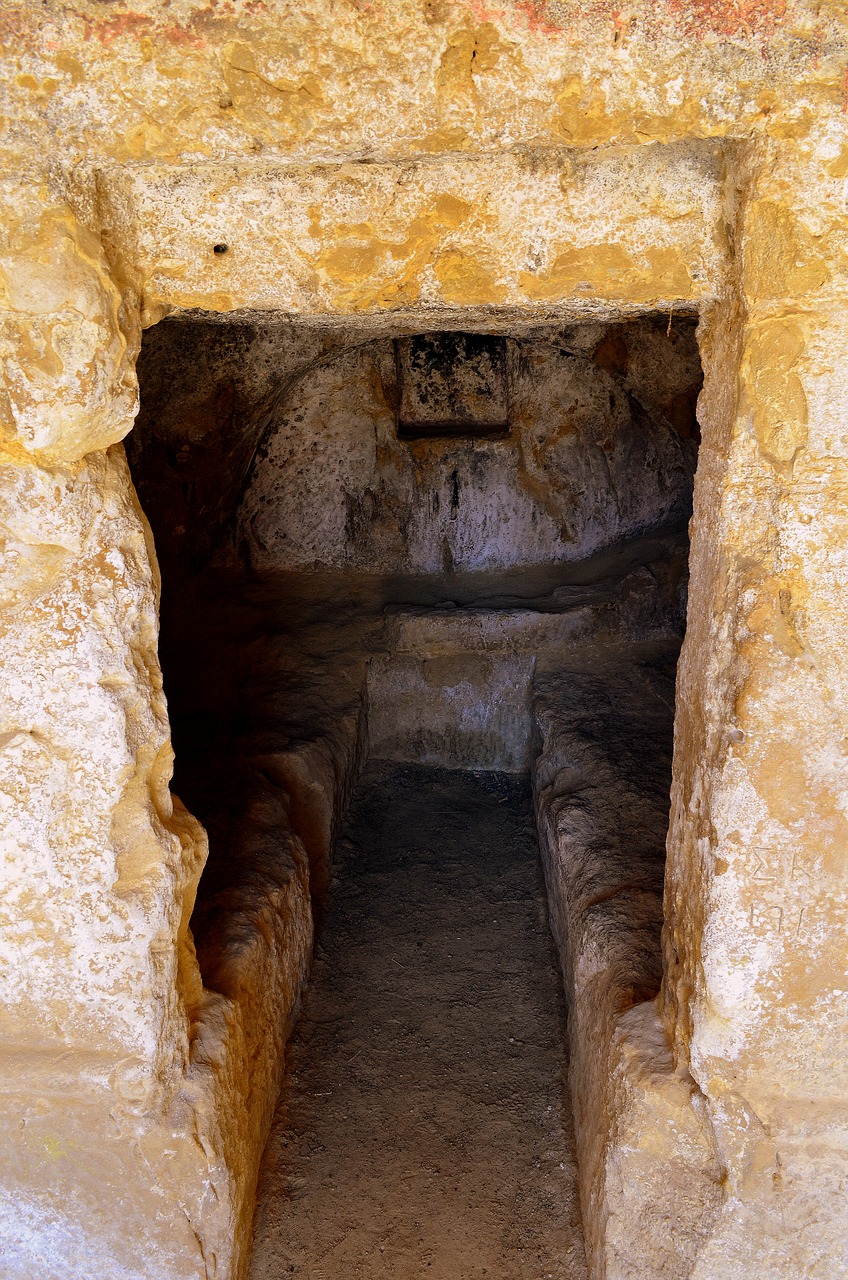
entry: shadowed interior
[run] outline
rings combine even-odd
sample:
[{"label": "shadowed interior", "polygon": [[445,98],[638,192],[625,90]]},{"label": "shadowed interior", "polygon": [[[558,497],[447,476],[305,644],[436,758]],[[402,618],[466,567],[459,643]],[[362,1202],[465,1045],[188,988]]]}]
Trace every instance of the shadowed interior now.
[{"label": "shadowed interior", "polygon": [[[674,707],[674,670],[685,623],[689,514],[698,440],[695,406],[702,379],[693,319],[650,317],[627,323],[531,327],[489,336],[459,332],[375,338],[334,328],[164,322],[147,334],[141,360],[142,414],[128,445],[134,481],[153,529],[163,577],[161,655],[176,748],[175,789],[210,832],[210,854],[191,922],[205,985],[240,1008],[255,1093],[255,1137],[266,1134],[281,1083],[289,1037],[312,955],[312,923],[326,907],[339,831],[366,758],[402,780],[404,766],[530,777],[553,931],[563,970],[583,1215],[596,1213],[610,1176],[604,1099],[617,1023],[634,1008],[651,1009],[661,979],[660,930]],[[350,893],[359,862],[341,861],[335,902]],[[285,1237],[286,1212],[264,1205],[265,1251],[272,1221]],[[266,1162],[263,1195],[288,1195]],[[289,1123],[284,1108],[273,1128],[278,1155]],[[492,1164],[484,1135],[477,1146],[480,1170]],[[419,788],[441,785],[426,770],[414,775]],[[516,1253],[501,1274],[525,1275]]]}]

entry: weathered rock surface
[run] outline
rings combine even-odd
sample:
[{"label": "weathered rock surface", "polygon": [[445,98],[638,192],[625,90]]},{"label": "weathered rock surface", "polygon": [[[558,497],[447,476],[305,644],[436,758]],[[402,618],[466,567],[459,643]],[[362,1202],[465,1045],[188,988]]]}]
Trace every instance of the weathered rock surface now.
[{"label": "weathered rock surface", "polygon": [[[218,1230],[208,1196],[216,1159],[193,1138],[192,1100],[181,1092],[190,1052],[190,1030],[201,1003],[200,981],[188,922],[206,852],[205,834],[168,791],[173,759],[156,650],[157,622],[149,532],[137,506],[122,449],[118,446],[78,463],[46,468],[6,466],[2,496],[5,564],[2,634],[4,661],[0,765],[4,891],[0,911],[0,961],[3,973],[3,1147],[16,1158],[3,1161],[0,1236],[5,1275],[154,1275],[167,1264],[178,1274],[196,1274],[201,1259],[194,1223]],[[120,1224],[123,1210],[137,1226],[131,1242]],[[176,1223],[170,1206],[178,1195],[186,1209]],[[140,1250],[156,1260],[152,1270],[136,1261]],[[143,1172],[160,1166],[162,1189]]]},{"label": "weathered rock surface", "polygon": [[[848,1170],[845,1112],[845,741],[845,368],[848,148],[846,11],[838,0],[638,0],[624,12],[602,3],[510,0],[491,12],[471,3],[253,4],[214,9],[206,0],[41,3],[12,0],[0,12],[2,204],[0,248],[0,442],[4,471],[3,793],[8,809],[2,955],[10,1004],[2,1025],[14,1050],[3,1069],[6,1233],[12,1275],[95,1275],[206,1276],[233,1273],[233,1205],[214,1114],[237,1117],[246,1075],[201,1120],[203,1089],[182,1112],[167,1110],[182,1089],[196,979],[185,921],[202,853],[202,835],[168,798],[169,738],[158,681],[150,564],[114,446],[132,427],[137,331],[172,308],[245,316],[258,310],[373,321],[383,334],[440,323],[505,333],[518,317],[625,319],[658,306],[699,308],[706,383],[693,533],[690,622],[680,670],[660,1011],[676,1075],[695,1078],[724,1175],[725,1198],[714,1234],[694,1265],[696,1280],[817,1280],[846,1272],[843,1190]],[[620,1054],[622,1100],[645,1081],[644,1055]],[[38,1117],[32,1149],[19,1117]],[[152,1099],[138,1125],[123,1118]],[[306,865],[292,835],[291,862]],[[247,458],[235,449],[232,480]]]},{"label": "weathered rock surface", "polygon": [[687,517],[696,455],[693,406],[701,381],[692,323],[679,321],[676,335],[655,321],[629,326],[579,327],[546,337],[507,342],[509,437],[502,439],[468,432],[468,439],[402,439],[398,433],[399,390],[392,342],[368,344],[329,359],[301,378],[278,407],[255,460],[252,477],[239,510],[239,529],[255,569],[347,569],[377,573],[471,572],[582,559],[598,549]]},{"label": "weathered rock surface", "polygon": [[642,1275],[671,1280],[688,1275],[722,1202],[721,1169],[709,1140],[694,1082],[674,1071],[670,1049],[654,1003],[662,978],[660,939],[671,754],[676,647],[631,645],[626,648],[594,646],[568,656],[537,675],[533,708],[542,745],[533,766],[534,796],[553,927],[561,955],[569,1019],[570,1077],[574,1102],[584,1226],[592,1274],[602,1280],[619,1280]]},{"label": "weathered rock surface", "polygon": [[[537,751],[533,712],[535,672],[566,663],[587,645],[680,638],[685,621],[686,539],[684,535],[640,539],[580,564],[577,583],[560,567],[560,584],[544,595],[542,581],[528,569],[519,578],[472,575],[478,593],[472,602],[443,601],[435,605],[393,609],[369,637],[368,694],[368,736],[371,755],[380,758],[476,769],[528,770]],[[456,592],[461,580],[437,579],[445,593]]]},{"label": "weathered rock surface", "polygon": [[0,208],[3,214],[4,236],[0,248],[0,359],[3,365],[0,392],[0,459],[19,462],[72,463],[123,438],[130,429],[138,404],[135,364],[140,336],[139,314],[112,275],[99,235],[81,221],[66,201],[50,198],[21,181],[0,180]]},{"label": "weathered rock surface", "polygon": [[844,1026],[848,901],[843,858],[846,679],[840,656],[848,623],[842,586],[845,539],[845,398],[840,353],[846,349],[844,280],[832,267],[843,232],[823,232],[837,216],[831,163],[820,150],[798,152],[788,143],[775,148],[768,165],[748,171],[747,200],[736,216],[745,269],[705,330],[704,436],[695,491],[688,637],[681,657],[666,899],[664,1018],[672,1035],[676,1064],[687,1065],[702,1091],[728,1191],[716,1231],[693,1272],[700,1279],[757,1272],[767,1277],[836,1275],[848,1268],[844,1219],[836,1188],[848,1173],[845,1118],[846,1062],[835,1037],[821,1029]]},{"label": "weathered rock surface", "polygon": [[[205,855],[204,833],[172,800],[168,787],[173,760],[156,651],[157,621],[148,529],[138,509],[122,450],[118,447],[78,464],[48,469],[7,466],[2,496],[6,562],[3,648],[6,673],[3,690],[4,885],[1,944],[5,953],[4,1018],[6,1043],[66,1044],[127,1055],[137,1063],[139,1098],[159,1088],[188,1053],[185,1002],[196,1003],[198,992],[189,957],[180,982],[176,941],[191,952],[185,928]],[[42,903],[35,915],[37,885]]]},{"label": "weathered rock surface", "polygon": [[[108,166],[98,177],[99,208],[105,235],[123,271],[135,273],[145,325],[176,309],[228,312],[241,307],[319,317],[365,315],[442,325],[455,306],[515,316],[525,310],[541,319],[550,311],[566,318],[608,317],[626,311],[685,309],[715,297],[721,280],[721,164],[714,144],[696,143],[594,154],[575,164],[567,149],[475,157],[452,156],[315,165],[195,163],[184,169],[155,164]],[[600,239],[596,211],[602,200],[609,220]],[[670,212],[659,219],[645,189]]]},{"label": "weathered rock surface", "polygon": [[229,12],[212,9],[205,0],[179,0],[164,10],[152,0],[105,10],[87,0],[76,0],[46,14],[30,0],[15,0],[4,9],[2,34],[16,73],[4,88],[9,127],[3,145],[7,157],[40,166],[53,152],[69,164],[108,158],[113,164],[284,156],[298,160],[493,151],[536,144],[583,149],[609,144],[631,146],[694,137],[809,136],[817,117],[840,109],[845,17],[841,5],[813,0],[704,3],[700,0],[637,0],[625,17],[598,5],[540,3],[532,7],[515,0],[485,14],[462,2],[426,6],[399,0],[373,11],[346,4],[329,15],[322,0],[296,6],[240,4]]}]

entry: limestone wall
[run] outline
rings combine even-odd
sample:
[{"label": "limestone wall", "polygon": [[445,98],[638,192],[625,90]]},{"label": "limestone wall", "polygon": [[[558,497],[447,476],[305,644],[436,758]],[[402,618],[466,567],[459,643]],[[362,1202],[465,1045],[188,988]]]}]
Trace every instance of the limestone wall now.
[{"label": "limestone wall", "polygon": [[682,1071],[675,1072],[654,1001],[662,978],[660,943],[665,838],[667,827],[673,685],[677,647],[667,642],[616,644],[599,637],[539,668],[533,705],[540,747],[533,768],[533,787],[552,926],[561,957],[568,1012],[569,1060],[587,1253],[593,1276],[669,1280],[689,1275],[722,1203],[721,1169],[695,1101],[698,1091]]},{"label": "limestone wall", "polygon": [[29,0],[13,0],[3,8],[2,42],[10,72],[4,83],[4,111],[9,124],[3,145],[10,173],[40,172],[55,161],[65,173],[89,166],[269,159],[299,162],[448,154],[482,155],[529,146],[574,148],[579,164],[582,150],[604,145],[633,146],[691,138],[808,137],[817,118],[840,122],[844,57],[843,6],[818,0],[712,0],[639,0],[625,11],[571,0],[507,3],[489,13],[466,3],[393,1],[378,8],[338,5],[329,21],[323,0],[297,5],[239,3],[226,12],[194,0],[163,6],[152,0],[104,8],[90,0],[73,0],[47,10]]},{"label": "limestone wall", "polygon": [[728,1196],[722,1220],[694,1274],[703,1278],[754,1266],[765,1275],[836,1273],[848,1266],[844,1234],[833,1196],[845,1169],[844,1057],[823,1028],[843,1026],[846,928],[843,858],[844,677],[841,660],[845,622],[842,587],[845,395],[839,357],[845,343],[840,151],[822,138],[816,147],[764,150],[743,174],[746,200],[737,217],[743,271],[704,334],[709,371],[703,407],[706,425],[696,492],[692,569],[701,589],[693,595],[680,679],[667,901],[665,1009],[679,1061],[687,1061],[704,1095],[727,1178]]},{"label": "limestone wall", "polygon": [[[202,997],[188,921],[206,852],[204,833],[168,792],[172,758],[156,652],[156,581],[149,531],[138,508],[118,439],[129,430],[136,405],[133,333],[97,242],[68,212],[39,212],[37,193],[22,192],[16,210],[42,239],[18,245],[13,226],[7,248],[3,418],[4,662],[2,725],[3,865],[2,953],[4,970],[4,1148],[16,1155],[4,1162],[0,1234],[8,1275],[145,1274],[137,1259],[140,1240],[160,1268],[196,1274],[203,1256],[193,1224],[205,1217],[210,1242],[229,1229],[210,1201],[211,1188],[224,1172],[192,1136],[192,1099],[182,1089],[188,1063],[190,1026]],[[140,1230],[134,1242],[114,1227],[122,1208]],[[151,1162],[161,1168],[161,1188],[146,1174]],[[176,1222],[171,1208],[179,1197],[186,1209]]]}]

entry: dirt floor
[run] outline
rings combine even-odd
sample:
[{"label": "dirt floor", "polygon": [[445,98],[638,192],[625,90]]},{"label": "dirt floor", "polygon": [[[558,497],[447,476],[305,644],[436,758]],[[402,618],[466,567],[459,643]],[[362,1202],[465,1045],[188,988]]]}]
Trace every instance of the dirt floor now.
[{"label": "dirt floor", "polygon": [[315,966],[260,1177],[251,1280],[271,1280],[295,1274],[314,1280],[418,1280],[585,1280],[570,1115],[565,1079],[564,1013],[555,953],[550,935],[528,784],[502,774],[465,773],[403,765],[371,764],[363,776],[337,856],[329,903],[321,925]]}]

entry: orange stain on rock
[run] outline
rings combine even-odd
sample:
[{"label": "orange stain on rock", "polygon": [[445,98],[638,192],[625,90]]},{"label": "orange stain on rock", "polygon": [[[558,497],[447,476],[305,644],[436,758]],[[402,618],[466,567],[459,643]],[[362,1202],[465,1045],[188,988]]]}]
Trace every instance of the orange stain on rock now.
[{"label": "orange stain on rock", "polygon": [[[200,30],[204,25],[216,28],[231,26],[236,21],[230,4],[219,13],[194,14],[185,24],[172,22],[164,25],[145,14],[130,11],[95,20],[85,19],[85,35],[87,40],[96,37],[103,46],[107,48],[123,37],[136,38],[144,34],[158,37],[177,47],[192,48],[204,48],[207,42]],[[262,11],[266,6],[262,3],[252,3],[245,6],[244,13],[252,15]],[[197,19],[206,19],[205,23]]]},{"label": "orange stain on rock", "polygon": [[745,35],[769,35],[774,33],[787,16],[787,0],[667,0],[669,12],[674,19],[688,34],[699,35],[713,34],[726,36]]},{"label": "orange stain on rock", "polygon": [[[773,34],[783,22],[788,12],[788,0],[665,0],[665,5],[656,4],[657,17],[663,8],[674,23],[690,36],[767,36]],[[513,0],[511,7],[513,12],[523,18],[531,32],[550,37],[559,37],[573,32],[574,28],[603,19],[610,22],[614,31],[619,34],[628,28],[630,16],[618,0],[593,0],[579,4],[572,0]],[[484,6],[480,0],[470,0],[466,7],[479,18],[484,14],[489,20],[506,17],[506,9],[495,10]]]},{"label": "orange stain on rock", "polygon": [[86,40],[96,37],[104,47],[109,47],[115,40],[127,35],[134,36],[148,33],[154,29],[154,25],[149,15],[129,12],[95,20],[85,19],[85,36]]},{"label": "orange stain on rock", "polygon": [[203,48],[206,43],[204,39],[184,27],[177,25],[171,25],[162,31],[163,37],[174,45],[180,47]]}]

